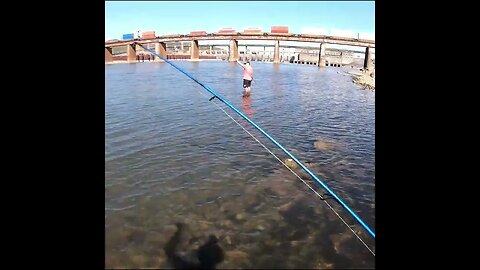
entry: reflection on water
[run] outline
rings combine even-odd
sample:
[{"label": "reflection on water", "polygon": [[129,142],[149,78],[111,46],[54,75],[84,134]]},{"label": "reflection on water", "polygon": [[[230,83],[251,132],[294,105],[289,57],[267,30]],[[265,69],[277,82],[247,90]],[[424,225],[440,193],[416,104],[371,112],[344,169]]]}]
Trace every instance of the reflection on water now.
[{"label": "reflection on water", "polygon": [[[186,225],[175,249],[179,256],[198,262],[198,250],[214,235],[225,256],[217,268],[374,268],[374,258],[330,210],[300,181],[211,102],[208,96],[200,94],[202,88],[166,63],[138,63],[105,66],[106,83],[105,140],[105,198],[106,268],[170,267],[164,249],[177,231],[176,222]],[[308,66],[253,63],[256,78],[251,97],[242,99],[241,70],[236,63],[220,62],[181,62],[177,64],[218,92],[264,129],[323,180],[375,231],[375,165],[375,94],[353,85],[350,78],[336,73],[338,69],[321,69]],[[215,101],[284,161],[287,157],[267,139],[222,103]],[[371,247],[375,246],[374,241],[358,224],[355,228]],[[349,224],[356,224],[339,206],[331,202]],[[312,181],[304,171],[294,169],[303,178]],[[321,192],[316,183],[311,184]]]},{"label": "reflection on water", "polygon": [[245,115],[251,119],[253,119],[254,115],[254,111],[251,107],[251,96],[247,96],[249,97],[243,97],[242,100],[242,111]]}]

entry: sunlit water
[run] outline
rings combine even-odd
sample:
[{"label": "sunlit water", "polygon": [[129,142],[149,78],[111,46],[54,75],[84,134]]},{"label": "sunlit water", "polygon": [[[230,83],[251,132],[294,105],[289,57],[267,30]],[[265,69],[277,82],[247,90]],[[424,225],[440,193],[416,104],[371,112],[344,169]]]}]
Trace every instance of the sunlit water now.
[{"label": "sunlit water", "polygon": [[[199,85],[166,63],[151,63],[105,65],[105,200],[106,268],[141,267],[169,267],[162,249],[175,230],[175,222],[187,223],[187,230],[178,252],[190,253],[211,234],[218,236],[226,257],[220,268],[374,268],[374,257],[339,219],[318,197],[216,106],[214,101],[284,161],[286,155],[233,111],[217,100],[209,101],[211,95]],[[252,63],[255,73],[251,99],[242,99],[242,70],[237,64],[221,61],[175,62],[179,66],[222,95],[264,129],[302,162],[309,162],[309,167],[371,227],[375,231],[375,93],[357,87],[343,69],[287,64]],[[375,241],[334,201],[328,200],[373,250]],[[322,195],[325,191],[316,183],[311,183]],[[300,176],[309,179],[300,169],[295,169]]]}]

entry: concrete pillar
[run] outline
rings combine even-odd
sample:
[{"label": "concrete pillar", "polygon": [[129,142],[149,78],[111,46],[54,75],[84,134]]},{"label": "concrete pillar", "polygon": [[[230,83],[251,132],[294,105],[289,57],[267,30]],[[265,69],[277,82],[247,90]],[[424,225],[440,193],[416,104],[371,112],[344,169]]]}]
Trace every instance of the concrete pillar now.
[{"label": "concrete pillar", "polygon": [[369,47],[366,47],[364,63],[364,69],[367,70],[372,70],[373,62],[372,64],[371,55],[369,49]]},{"label": "concrete pillar", "polygon": [[230,43],[230,52],[229,61],[235,61],[239,60],[239,54],[238,45],[238,41],[236,40],[231,40]]},{"label": "concrete pillar", "polygon": [[183,54],[184,50],[184,45],[183,41],[180,42],[181,46],[181,51]]},{"label": "concrete pillar", "polygon": [[190,53],[192,61],[193,60],[198,60],[199,58],[199,49],[198,40],[192,40],[191,44],[191,48]]},{"label": "concrete pillar", "polygon": [[318,65],[319,67],[323,67],[327,66],[325,64],[325,44],[324,46],[321,42],[320,44],[319,52]]},{"label": "concrete pillar", "polygon": [[129,63],[136,62],[136,45],[134,44],[130,44],[128,45],[127,46],[127,60]]},{"label": "concrete pillar", "polygon": [[[167,57],[166,48],[166,43],[162,42],[158,42],[156,43],[155,44],[155,52],[161,56],[165,58]],[[159,62],[163,62],[164,61],[157,57],[155,57],[155,61]]]},{"label": "concrete pillar", "polygon": [[105,62],[108,63],[113,62],[112,48],[108,47],[105,47]]},{"label": "concrete pillar", "polygon": [[274,63],[280,63],[279,50],[279,40],[275,40],[274,58],[273,64]]}]

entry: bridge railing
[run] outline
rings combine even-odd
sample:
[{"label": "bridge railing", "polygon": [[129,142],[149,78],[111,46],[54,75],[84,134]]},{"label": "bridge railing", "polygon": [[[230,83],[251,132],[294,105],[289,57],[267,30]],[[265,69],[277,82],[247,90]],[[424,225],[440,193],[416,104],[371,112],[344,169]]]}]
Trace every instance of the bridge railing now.
[{"label": "bridge railing", "polygon": [[265,32],[260,34],[262,35],[248,33],[248,34],[239,32],[235,33],[208,33],[201,35],[196,35],[182,34],[171,35],[157,36],[153,38],[147,38],[143,39],[141,38],[137,38],[129,40],[105,41],[106,45],[126,42],[127,41],[139,41],[139,42],[147,40],[164,39],[190,38],[213,37],[217,36],[219,37],[250,36],[254,37],[263,36],[273,36],[294,37],[299,38],[322,39],[328,39],[340,41],[348,41],[366,43],[374,44],[375,40],[361,39],[359,37],[351,37],[333,36],[325,35],[305,34],[283,33],[269,33]]}]

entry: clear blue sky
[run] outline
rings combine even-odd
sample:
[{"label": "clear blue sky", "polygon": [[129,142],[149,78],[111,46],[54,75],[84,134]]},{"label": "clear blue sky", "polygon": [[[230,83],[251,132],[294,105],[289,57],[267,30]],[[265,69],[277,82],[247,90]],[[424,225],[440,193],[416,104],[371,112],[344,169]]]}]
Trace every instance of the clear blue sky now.
[{"label": "clear blue sky", "polygon": [[143,31],[156,31],[157,35],[178,33],[185,34],[197,30],[203,30],[209,32],[215,32],[222,27],[232,27],[241,32],[247,27],[259,27],[265,32],[269,32],[272,25],[288,26],[291,33],[301,33],[309,29],[323,29],[327,31],[342,31],[346,30],[356,33],[375,34],[375,1],[333,1],[329,2],[313,1],[193,1],[127,2],[105,2],[105,39],[121,39],[124,33],[134,33],[138,30]]}]

